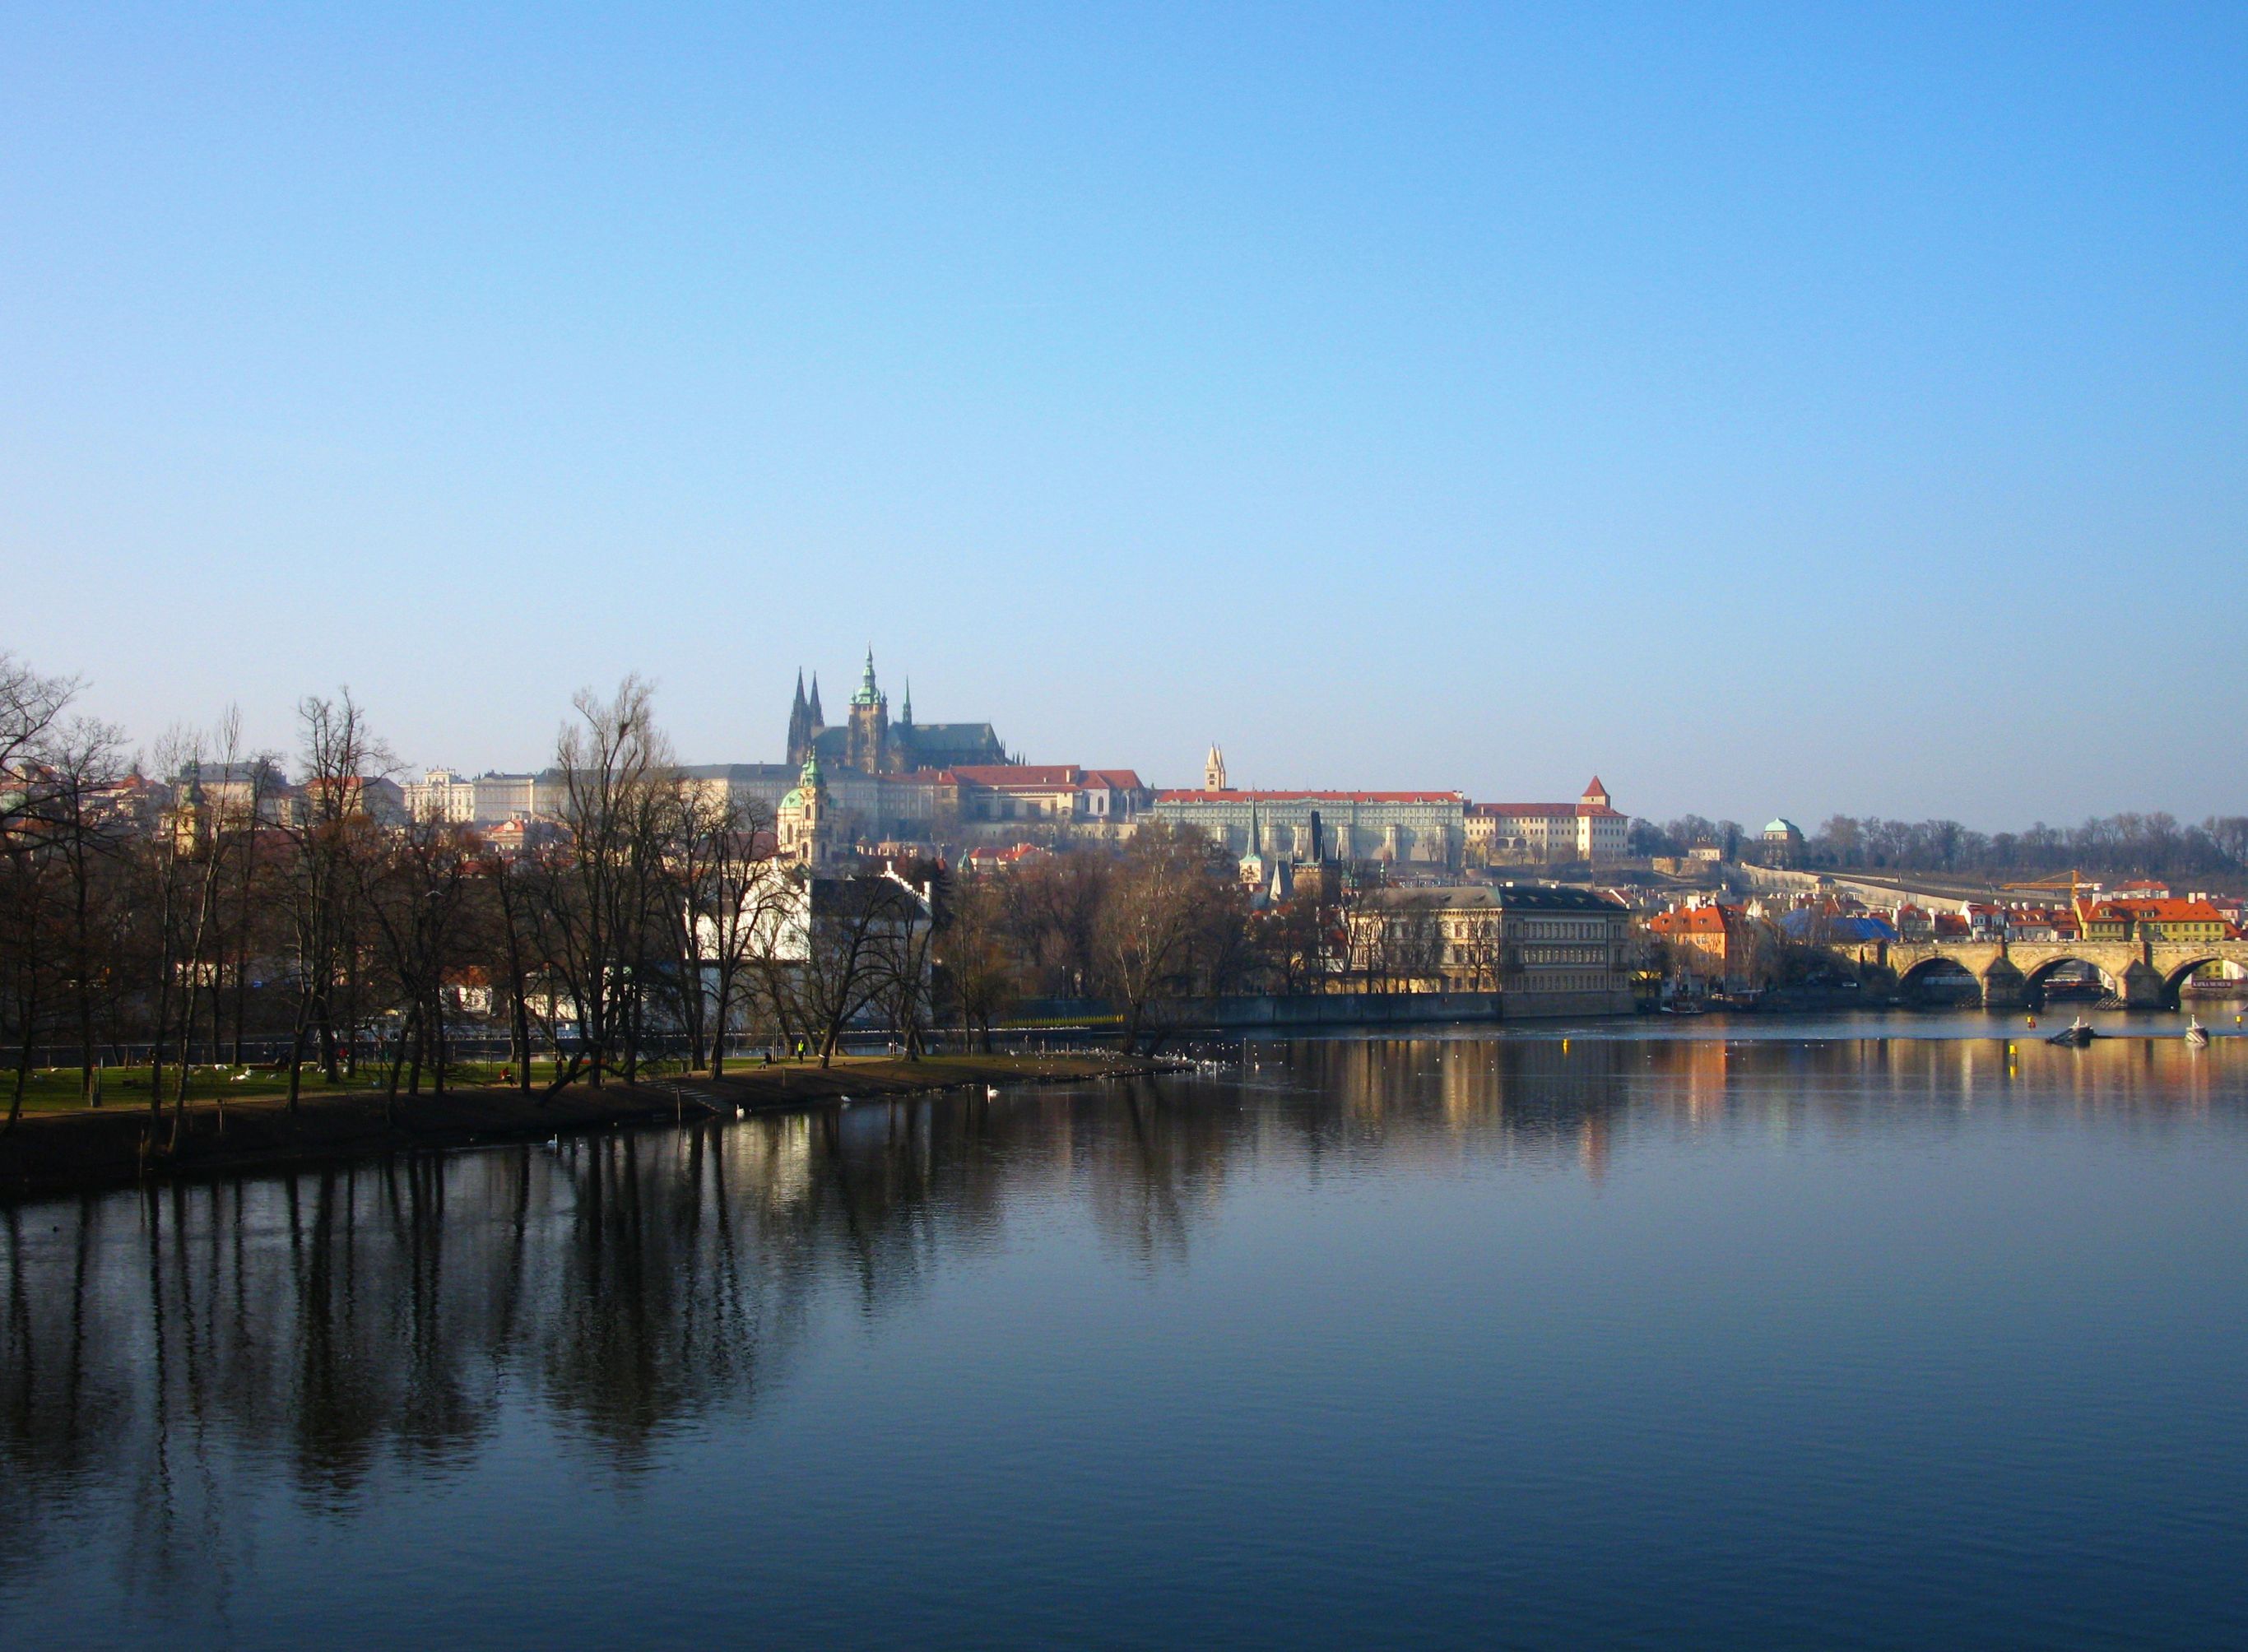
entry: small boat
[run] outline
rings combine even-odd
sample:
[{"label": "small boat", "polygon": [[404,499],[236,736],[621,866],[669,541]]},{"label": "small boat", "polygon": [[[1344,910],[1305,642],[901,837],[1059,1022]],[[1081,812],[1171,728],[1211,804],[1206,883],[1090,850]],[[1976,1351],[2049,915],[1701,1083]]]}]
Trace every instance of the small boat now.
[{"label": "small boat", "polygon": [[2201,1026],[2197,1017],[2190,1017],[2190,1025],[2185,1035],[2185,1042],[2189,1047],[2196,1050],[2207,1048],[2210,1040],[2207,1031]]},{"label": "small boat", "polygon": [[1681,1016],[1698,1016],[1707,1012],[1705,1007],[1700,1004],[1690,1000],[1676,1000],[1661,1006],[1662,1013]]},{"label": "small boat", "polygon": [[2046,1041],[2053,1045],[2080,1048],[2087,1045],[2101,1035],[2079,1016],[2069,1027],[2049,1036]]}]

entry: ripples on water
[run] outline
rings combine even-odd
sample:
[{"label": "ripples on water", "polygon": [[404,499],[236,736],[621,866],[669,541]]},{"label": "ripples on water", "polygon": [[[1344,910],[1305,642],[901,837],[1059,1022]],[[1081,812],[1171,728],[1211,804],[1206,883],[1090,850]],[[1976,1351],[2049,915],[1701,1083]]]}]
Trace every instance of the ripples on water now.
[{"label": "ripples on water", "polygon": [[10,1644],[2179,1644],[2248,1641],[2247,1040],[2191,1055],[2174,1035],[2054,1051],[1998,1018],[1878,1038],[1859,1025],[1692,1028],[1694,1037],[1447,1038],[1258,1045],[1243,1073],[658,1130],[0,1209],[0,1630]]}]

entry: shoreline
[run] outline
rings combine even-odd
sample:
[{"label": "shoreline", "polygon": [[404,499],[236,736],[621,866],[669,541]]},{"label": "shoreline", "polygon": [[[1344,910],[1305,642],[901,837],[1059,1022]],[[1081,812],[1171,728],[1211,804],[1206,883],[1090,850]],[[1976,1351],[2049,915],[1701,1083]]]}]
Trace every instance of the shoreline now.
[{"label": "shoreline", "polygon": [[614,1127],[801,1111],[851,1102],[1169,1073],[1180,1068],[1172,1058],[1086,1054],[931,1056],[915,1062],[889,1058],[847,1058],[829,1068],[788,1064],[646,1080],[636,1086],[576,1084],[545,1100],[513,1088],[483,1087],[396,1099],[394,1121],[386,1121],[381,1095],[358,1091],[306,1095],[294,1121],[279,1098],[240,1099],[226,1104],[223,1134],[216,1102],[191,1101],[182,1142],[170,1151],[171,1115],[158,1123],[141,1105],[26,1114],[0,1141],[0,1204],[255,1171],[305,1169],[412,1152],[534,1141]]}]

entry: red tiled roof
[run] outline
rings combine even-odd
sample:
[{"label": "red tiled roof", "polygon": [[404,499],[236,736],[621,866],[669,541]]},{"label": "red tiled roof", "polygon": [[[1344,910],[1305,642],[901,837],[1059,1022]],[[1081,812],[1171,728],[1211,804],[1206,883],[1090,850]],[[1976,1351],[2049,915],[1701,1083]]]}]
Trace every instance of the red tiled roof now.
[{"label": "red tiled roof", "polygon": [[1080,782],[1084,771],[1075,765],[961,765],[949,771],[962,781],[991,789],[1050,789],[1061,786],[1074,786]]},{"label": "red tiled roof", "polygon": [[1365,803],[1393,802],[1423,803],[1463,802],[1463,794],[1451,791],[1404,792],[1345,792],[1341,791],[1226,790],[1180,789],[1157,792],[1158,802],[1208,801],[1236,802],[1294,801]]},{"label": "red tiled roof", "polygon": [[2223,915],[2210,901],[2177,899],[2137,898],[2101,901],[2094,905],[2094,915],[2168,922],[2224,922]]},{"label": "red tiled roof", "polygon": [[1717,935],[1724,933],[1739,917],[1738,908],[1727,908],[1720,904],[1696,908],[1679,908],[1658,914],[1648,922],[1650,930],[1659,935]]},{"label": "red tiled roof", "polygon": [[970,867],[1010,866],[1051,853],[1040,846],[1026,843],[1018,843],[1004,848],[990,846],[982,846],[970,851],[966,858]]}]

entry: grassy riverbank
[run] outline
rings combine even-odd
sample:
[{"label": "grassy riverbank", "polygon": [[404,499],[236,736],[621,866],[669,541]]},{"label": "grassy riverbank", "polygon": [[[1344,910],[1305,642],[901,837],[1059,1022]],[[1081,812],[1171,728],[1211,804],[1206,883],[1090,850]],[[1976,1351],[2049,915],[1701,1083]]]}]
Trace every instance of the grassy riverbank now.
[{"label": "grassy riverbank", "polygon": [[292,1119],[281,1095],[243,1092],[228,1095],[223,1114],[214,1100],[192,1100],[176,1135],[170,1113],[156,1123],[144,1104],[46,1109],[25,1115],[0,1141],[0,1198],[76,1192],[175,1176],[330,1162],[416,1148],[545,1137],[626,1123],[716,1117],[942,1092],[1114,1077],[1169,1070],[1170,1062],[1095,1054],[936,1056],[913,1062],[885,1057],[844,1057],[829,1068],[795,1063],[746,1066],[715,1080],[704,1073],[663,1076],[638,1084],[573,1085],[549,1098],[501,1086],[461,1087],[443,1096],[399,1097],[387,1118],[380,1090],[354,1089],[308,1093]]}]

